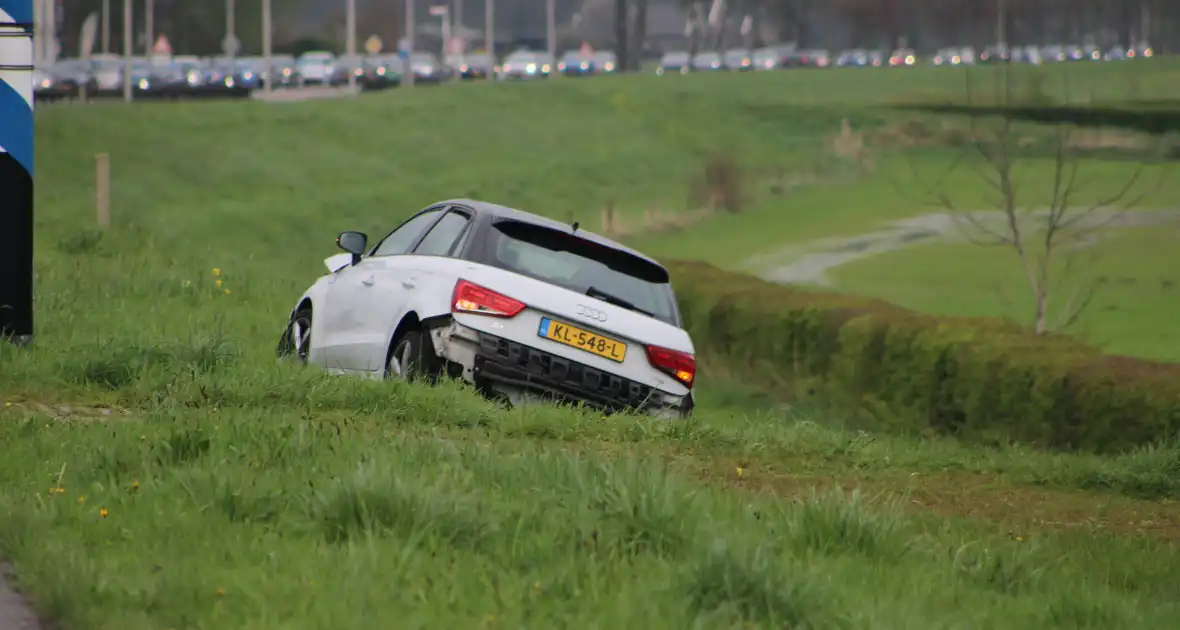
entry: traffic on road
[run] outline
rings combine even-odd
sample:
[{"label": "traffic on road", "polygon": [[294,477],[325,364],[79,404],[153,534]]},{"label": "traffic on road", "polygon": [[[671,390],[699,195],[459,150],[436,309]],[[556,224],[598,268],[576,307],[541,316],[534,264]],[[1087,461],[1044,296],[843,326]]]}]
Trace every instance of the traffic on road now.
[{"label": "traffic on road", "polygon": [[[362,90],[378,90],[400,86],[409,71],[415,84],[426,85],[481,79],[504,81],[544,79],[556,75],[571,77],[610,75],[619,71],[617,55],[611,50],[574,49],[554,58],[546,52],[520,48],[498,59],[482,51],[443,58],[429,52],[341,55],[326,51],[309,51],[299,55],[271,55],[269,62],[262,56],[214,57],[175,55],[132,58],[130,66],[117,54],[99,54],[87,59],[62,59],[51,65],[37,68],[33,86],[37,101],[122,96],[128,68],[133,98],[245,97],[273,81],[272,89],[319,85],[334,86],[355,85]],[[913,49],[901,48],[892,51],[855,49],[838,52],[785,45],[769,46],[752,50],[741,48],[718,51],[666,51],[655,65],[654,73],[659,76],[705,72],[738,72],[804,68],[950,66],[1001,63],[1043,64],[1065,62],[1107,62],[1149,58],[1156,53],[1146,43],[1127,47],[1115,46],[1106,50],[1084,45],[1013,46],[993,45],[978,52],[972,47],[946,47],[924,57]]]}]

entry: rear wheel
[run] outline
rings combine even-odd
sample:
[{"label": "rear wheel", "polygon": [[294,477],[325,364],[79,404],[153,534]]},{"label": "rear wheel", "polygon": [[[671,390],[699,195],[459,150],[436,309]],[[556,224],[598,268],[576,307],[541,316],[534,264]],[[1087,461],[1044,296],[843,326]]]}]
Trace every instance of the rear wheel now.
[{"label": "rear wheel", "polygon": [[311,338],[312,311],[308,309],[299,309],[290,321],[286,330],[283,334],[278,345],[276,354],[281,359],[293,357],[303,364],[308,362]]},{"label": "rear wheel", "polygon": [[428,335],[418,330],[411,330],[402,334],[400,338],[395,342],[388,358],[385,371],[386,378],[394,378],[407,381],[420,380],[434,381],[438,376],[440,362],[434,351],[433,346]]}]

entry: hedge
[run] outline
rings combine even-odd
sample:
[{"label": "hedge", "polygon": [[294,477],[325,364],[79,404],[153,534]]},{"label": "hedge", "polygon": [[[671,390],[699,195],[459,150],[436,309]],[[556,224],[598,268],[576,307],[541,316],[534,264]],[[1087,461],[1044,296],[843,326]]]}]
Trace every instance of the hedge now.
[{"label": "hedge", "polygon": [[993,443],[1017,442],[1052,449],[1112,452],[1173,437],[1180,426],[1180,365],[1107,355],[1075,338],[1037,335],[1012,321],[984,318],[943,317],[920,314],[880,300],[779,285],[698,262],[676,262],[669,265],[685,324],[701,353],[720,357],[734,364],[769,367],[777,378],[814,379],[827,390],[859,402],[881,402],[910,429]]}]

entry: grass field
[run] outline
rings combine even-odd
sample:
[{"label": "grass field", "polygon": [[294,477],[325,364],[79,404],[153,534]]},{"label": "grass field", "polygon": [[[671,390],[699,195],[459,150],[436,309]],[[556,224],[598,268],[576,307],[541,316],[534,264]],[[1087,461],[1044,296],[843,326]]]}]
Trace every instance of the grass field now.
[{"label": "grass field", "polygon": [[[400,627],[481,627],[1156,628],[1176,625],[1180,592],[1180,450],[1164,445],[1113,458],[983,448],[851,431],[840,416],[784,407],[722,365],[705,365],[696,420],[678,425],[544,407],[503,410],[454,385],[436,389],[334,378],[273,364],[273,349],[291,301],[320,273],[338,230],[363,229],[376,236],[428,202],[469,195],[592,224],[608,202],[636,221],[651,206],[683,211],[689,184],[712,154],[736,155],[751,172],[751,197],[745,211],[635,240],[661,255],[706,258],[739,267],[747,255],[812,238],[861,232],[884,220],[920,214],[895,182],[939,167],[936,151],[859,173],[825,148],[845,117],[866,128],[888,126],[898,115],[869,109],[870,104],[958,90],[955,73],[920,71],[848,72],[555,82],[551,85],[462,86],[365,96],[353,102],[152,104],[43,107],[37,113],[37,342],[26,351],[0,346],[0,553],[14,564],[18,585],[45,615],[70,628],[371,628],[373,619],[397,619]],[[111,153],[114,227],[102,234],[93,228],[92,159]],[[1114,99],[1112,71],[1100,63],[1076,81]],[[1160,64],[1134,81],[1163,92],[1172,66]],[[777,193],[783,173],[809,176]]]}]

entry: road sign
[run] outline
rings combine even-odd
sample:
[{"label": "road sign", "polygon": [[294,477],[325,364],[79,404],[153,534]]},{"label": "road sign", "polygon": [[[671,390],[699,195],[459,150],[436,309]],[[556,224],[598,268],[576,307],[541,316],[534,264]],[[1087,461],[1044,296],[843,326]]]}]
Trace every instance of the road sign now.
[{"label": "road sign", "polygon": [[380,53],[383,48],[383,42],[381,38],[376,35],[372,35],[364,41],[364,49],[368,54],[373,55]]},{"label": "road sign", "polygon": [[445,5],[432,5],[429,10],[429,14],[432,16],[446,16],[449,12],[449,7]]},{"label": "road sign", "polygon": [[232,34],[227,34],[223,39],[221,43],[221,49],[223,53],[228,56],[236,56],[240,50],[241,44],[239,38]]},{"label": "road sign", "polygon": [[398,41],[398,52],[410,52],[410,43],[409,39],[405,37],[401,37]]},{"label": "road sign", "polygon": [[173,51],[169,41],[162,33],[157,39],[153,46],[151,51],[153,55],[171,55]]}]

